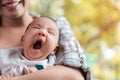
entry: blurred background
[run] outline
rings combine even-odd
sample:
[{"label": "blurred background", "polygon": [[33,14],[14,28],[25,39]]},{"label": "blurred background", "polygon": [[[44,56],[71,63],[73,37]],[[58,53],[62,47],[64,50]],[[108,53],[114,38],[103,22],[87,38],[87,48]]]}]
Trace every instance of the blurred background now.
[{"label": "blurred background", "polygon": [[69,22],[74,33],[77,39],[81,45],[85,50],[85,54],[87,59],[87,62],[92,72],[93,80],[120,80],[120,58],[119,60],[120,54],[120,0],[30,0],[30,3],[29,10],[44,16],[50,16],[54,18],[56,18],[60,16],[65,16]]}]

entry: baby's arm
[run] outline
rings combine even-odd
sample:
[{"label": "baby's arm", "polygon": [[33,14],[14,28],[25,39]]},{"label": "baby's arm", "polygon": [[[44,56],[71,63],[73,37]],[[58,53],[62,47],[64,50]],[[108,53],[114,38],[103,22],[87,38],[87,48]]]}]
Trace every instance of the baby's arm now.
[{"label": "baby's arm", "polygon": [[2,77],[8,77],[11,76],[9,77],[16,76],[21,76],[23,73],[24,68],[28,69],[26,68],[28,67],[24,64],[20,62],[10,62],[12,63],[4,64],[2,70],[1,68],[1,73]]}]

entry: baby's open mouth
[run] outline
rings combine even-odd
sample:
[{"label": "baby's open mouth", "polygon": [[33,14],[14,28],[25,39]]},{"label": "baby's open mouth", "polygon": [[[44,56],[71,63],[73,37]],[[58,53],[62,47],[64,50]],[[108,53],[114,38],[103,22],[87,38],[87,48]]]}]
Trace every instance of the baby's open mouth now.
[{"label": "baby's open mouth", "polygon": [[40,49],[42,45],[42,41],[38,40],[40,41],[36,41],[33,45],[33,48],[36,49]]}]

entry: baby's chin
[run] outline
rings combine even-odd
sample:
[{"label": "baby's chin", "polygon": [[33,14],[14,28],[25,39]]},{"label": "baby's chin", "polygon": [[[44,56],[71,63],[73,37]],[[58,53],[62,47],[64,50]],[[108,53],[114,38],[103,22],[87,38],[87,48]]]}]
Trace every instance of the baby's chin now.
[{"label": "baby's chin", "polygon": [[37,49],[37,50],[33,48],[29,48],[31,49],[24,49],[23,56],[29,60],[40,60],[42,57],[40,50]]},{"label": "baby's chin", "polygon": [[35,58],[34,56],[34,58],[32,57],[27,58],[31,61],[35,61],[44,60],[44,58],[43,57],[39,57]]}]

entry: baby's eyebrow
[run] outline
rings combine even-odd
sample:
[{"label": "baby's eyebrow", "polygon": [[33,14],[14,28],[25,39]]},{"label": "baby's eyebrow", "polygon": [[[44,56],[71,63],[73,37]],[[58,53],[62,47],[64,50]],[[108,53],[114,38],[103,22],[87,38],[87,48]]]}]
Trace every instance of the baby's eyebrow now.
[{"label": "baby's eyebrow", "polygon": [[40,27],[43,25],[40,24],[36,24]]},{"label": "baby's eyebrow", "polygon": [[33,26],[41,27],[41,25],[37,24],[30,24]]},{"label": "baby's eyebrow", "polygon": [[27,27],[25,33],[31,25],[31,22]]},{"label": "baby's eyebrow", "polygon": [[53,28],[49,27],[48,30],[55,30]]}]

